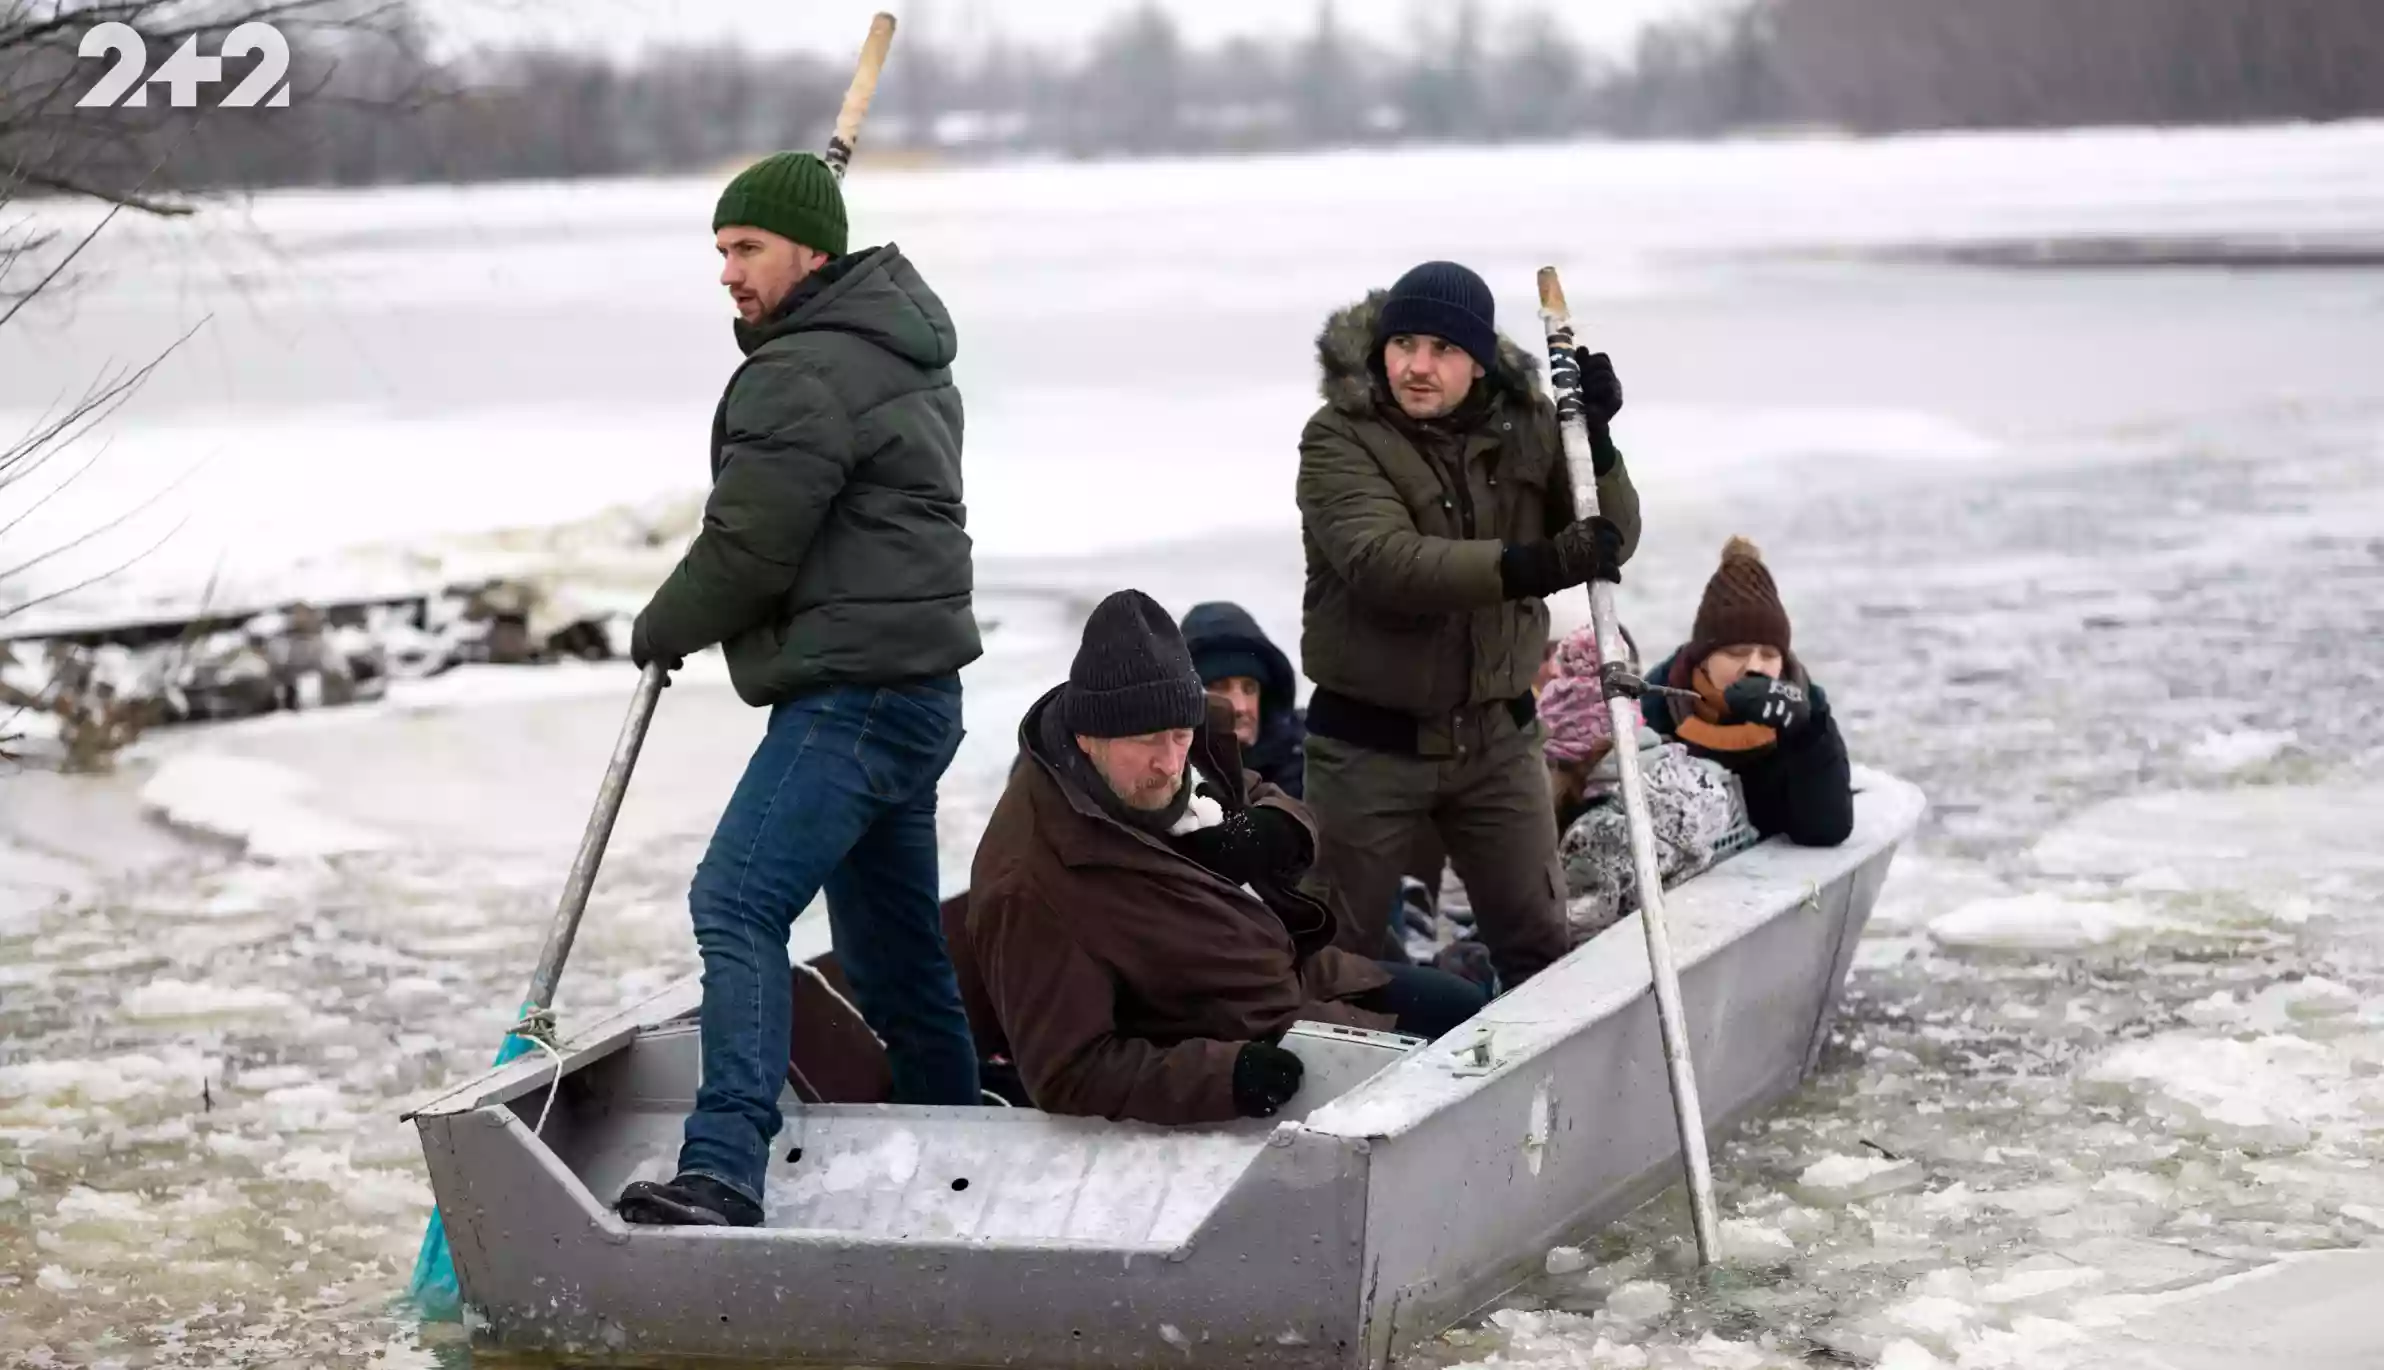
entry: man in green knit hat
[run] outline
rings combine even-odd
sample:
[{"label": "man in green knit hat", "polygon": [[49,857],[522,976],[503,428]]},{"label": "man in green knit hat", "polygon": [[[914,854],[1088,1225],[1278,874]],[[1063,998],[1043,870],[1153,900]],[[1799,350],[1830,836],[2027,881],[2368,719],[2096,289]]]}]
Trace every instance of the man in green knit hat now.
[{"label": "man in green knit hat", "polygon": [[962,492],[962,402],[949,371],[957,343],[948,311],[894,244],[848,252],[846,212],[836,177],[817,156],[788,152],[767,157],[734,177],[718,201],[713,224],[742,354],[712,421],[710,494],[699,534],[634,623],[632,658],[674,670],[687,655],[719,643],[739,696],[770,711],[765,734],[727,805],[690,888],[691,915],[703,963],[702,1078],[673,1181],[628,1185],[617,1202],[624,1220],[653,1224],[755,1225],[788,1066],[792,1001],[787,950],[791,922],[824,888],[836,950],[861,1012],[886,1045],[897,1102],[954,1105],[979,1103],[977,1058],[940,921],[935,788],[962,738],[960,669],[981,654]]}]

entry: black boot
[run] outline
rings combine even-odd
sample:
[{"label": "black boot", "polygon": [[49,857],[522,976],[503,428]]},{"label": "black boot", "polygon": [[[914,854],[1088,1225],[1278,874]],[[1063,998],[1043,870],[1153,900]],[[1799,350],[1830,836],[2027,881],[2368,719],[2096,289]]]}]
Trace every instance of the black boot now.
[{"label": "black boot", "polygon": [[698,1174],[683,1174],[666,1183],[634,1182],[624,1188],[615,1205],[624,1222],[642,1225],[695,1225],[749,1227],[761,1224],[763,1211],[759,1204],[713,1178]]}]

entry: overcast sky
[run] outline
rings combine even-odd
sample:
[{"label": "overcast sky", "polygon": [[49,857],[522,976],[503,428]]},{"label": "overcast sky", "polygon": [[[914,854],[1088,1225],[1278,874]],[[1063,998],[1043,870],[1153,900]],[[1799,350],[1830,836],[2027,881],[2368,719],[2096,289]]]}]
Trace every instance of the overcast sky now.
[{"label": "overcast sky", "polygon": [[[895,13],[904,33],[963,43],[994,33],[1060,46],[1080,43],[1143,0],[427,0],[426,7],[451,42],[590,44],[626,53],[659,41],[702,42],[729,40],[754,49],[802,49],[838,54],[857,50],[872,14],[883,8]],[[1205,46],[1224,36],[1305,31],[1313,26],[1320,0],[1159,0],[1191,42]],[[1710,6],[1714,0],[1551,0],[1544,7],[1581,41],[1607,50],[1619,46],[1649,20]],[[1419,33],[1445,33],[1458,0],[1337,0],[1336,17],[1345,27],[1407,48]],[[1522,0],[1479,0],[1491,21],[1526,7]]]}]

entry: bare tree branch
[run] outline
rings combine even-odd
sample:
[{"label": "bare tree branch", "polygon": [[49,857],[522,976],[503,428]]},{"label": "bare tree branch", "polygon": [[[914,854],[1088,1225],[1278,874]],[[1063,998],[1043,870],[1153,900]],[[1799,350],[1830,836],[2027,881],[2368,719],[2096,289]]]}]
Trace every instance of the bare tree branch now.
[{"label": "bare tree branch", "polygon": [[[187,515],[146,548],[103,571],[0,610],[0,622],[18,616],[32,609],[76,594],[112,579],[159,551],[188,525]],[[109,529],[119,525],[140,510],[136,509],[110,522]],[[170,491],[170,487],[143,504],[144,509]],[[102,529],[76,540],[77,545],[87,542]],[[174,482],[178,486],[190,473]],[[35,559],[45,561],[51,553]]]},{"label": "bare tree branch", "polygon": [[147,362],[131,372],[102,377],[55,419],[36,420],[36,428],[9,448],[0,449],[0,491],[39,468],[38,463],[73,442],[121,407],[167,359],[189,342],[208,321],[203,318]]},{"label": "bare tree branch", "polygon": [[20,183],[37,190],[45,190],[70,196],[100,200],[120,209],[130,208],[161,217],[185,216],[195,211],[193,205],[158,199],[133,192],[116,190],[69,175],[35,170],[18,174]]}]

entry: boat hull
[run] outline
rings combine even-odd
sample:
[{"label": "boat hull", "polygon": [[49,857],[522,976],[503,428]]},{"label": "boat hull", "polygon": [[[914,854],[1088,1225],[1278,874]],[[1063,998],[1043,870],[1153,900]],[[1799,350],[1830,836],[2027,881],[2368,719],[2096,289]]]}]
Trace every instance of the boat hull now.
[{"label": "boat hull", "polygon": [[[1488,1007],[1466,1026],[1294,1121],[1169,1130],[1013,1110],[793,1104],[772,1156],[766,1226],[744,1230],[631,1228],[608,1210],[623,1182],[668,1175],[696,1074],[691,979],[574,1040],[544,1135],[531,1133],[554,1074],[551,1064],[528,1057],[427,1103],[413,1113],[477,1343],[589,1355],[710,1355],[835,1364],[1377,1367],[1481,1307],[1539,1268],[1548,1245],[1613,1220],[1678,1180],[1678,1147],[1641,930],[1634,916]],[[1896,850],[1924,809],[1919,791],[1888,776],[1860,774],[1855,836],[1827,851],[1766,843],[1677,888],[1667,900],[1705,1114],[1716,1133],[1792,1093],[1820,1055],[1856,943]]]}]

